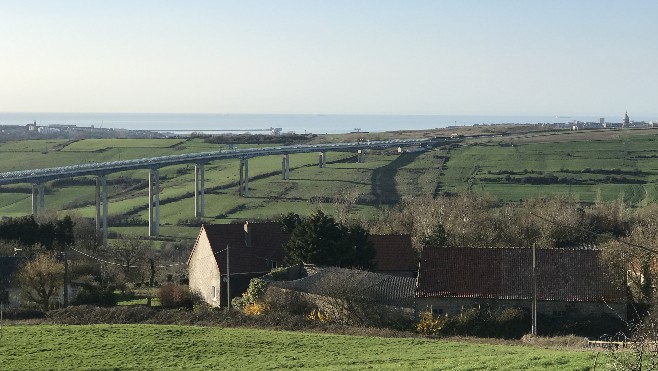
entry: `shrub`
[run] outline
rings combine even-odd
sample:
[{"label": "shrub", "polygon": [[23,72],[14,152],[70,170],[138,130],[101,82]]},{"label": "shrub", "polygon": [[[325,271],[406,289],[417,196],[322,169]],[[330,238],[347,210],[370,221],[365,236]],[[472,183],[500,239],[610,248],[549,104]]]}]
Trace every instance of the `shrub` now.
[{"label": "shrub", "polygon": [[426,311],[421,314],[420,321],[416,325],[416,331],[421,334],[431,336],[437,335],[443,328],[448,319],[447,315],[439,316],[437,317],[433,315],[431,311]]},{"label": "shrub", "polygon": [[255,302],[248,305],[247,305],[243,308],[243,312],[245,315],[254,316],[259,316],[265,314],[268,310],[269,309],[267,305],[267,304],[260,302]]},{"label": "shrub", "polygon": [[444,326],[444,334],[451,335],[472,336],[494,338],[519,339],[530,330],[530,316],[528,312],[519,308],[498,308],[494,309],[487,306],[479,306],[477,307],[463,309],[458,315],[448,318]]},{"label": "shrub", "polygon": [[324,323],[329,322],[330,320],[329,316],[327,314],[323,314],[319,309],[314,309],[307,315],[307,319],[311,320],[312,321],[318,321]]},{"label": "shrub", "polygon": [[282,312],[294,315],[300,315],[304,316],[312,310],[312,305],[300,292],[288,290],[274,289],[270,288],[266,292],[264,299],[272,311]]},{"label": "shrub", "polygon": [[269,276],[271,280],[276,281],[282,281],[288,279],[288,268],[286,267],[278,267],[280,268],[275,268],[270,271]]},{"label": "shrub", "polygon": [[117,304],[117,300],[112,290],[110,289],[103,289],[98,286],[94,286],[90,285],[80,290],[72,301],[71,305],[86,305],[109,306],[113,306]]},{"label": "shrub", "polygon": [[34,319],[43,318],[46,316],[46,312],[40,310],[24,308],[6,308],[3,312],[3,318],[6,320],[19,320]]},{"label": "shrub", "polygon": [[263,280],[259,278],[252,278],[250,282],[246,292],[242,294],[242,297],[234,298],[231,303],[234,308],[243,309],[247,306],[255,303],[263,298],[265,294],[267,287],[267,283]]},{"label": "shrub", "polygon": [[172,283],[168,283],[162,286],[161,286],[158,292],[158,296],[160,300],[161,305],[165,307],[180,307],[193,308],[195,300],[195,295],[192,294],[188,286]]}]

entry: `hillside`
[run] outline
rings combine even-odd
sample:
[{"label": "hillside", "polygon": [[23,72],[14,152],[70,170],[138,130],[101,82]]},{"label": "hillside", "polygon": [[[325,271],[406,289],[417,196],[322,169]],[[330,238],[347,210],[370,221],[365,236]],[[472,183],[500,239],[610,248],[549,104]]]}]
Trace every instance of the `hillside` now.
[{"label": "hillside", "polygon": [[[429,132],[360,133],[359,137],[370,139],[458,134],[483,136],[427,151],[399,154],[393,150],[369,152],[364,163],[356,163],[353,153],[329,153],[327,169],[317,168],[317,153],[290,155],[291,169],[290,180],[281,180],[281,158],[277,156],[255,158],[250,161],[250,197],[238,198],[237,184],[239,176],[238,160],[215,161],[206,166],[206,216],[202,222],[224,223],[242,219],[269,218],[291,211],[306,215],[317,208],[336,214],[367,217],[376,213],[381,206],[394,204],[405,197],[455,193],[468,191],[489,193],[504,201],[516,201],[538,196],[569,195],[584,202],[609,201],[622,196],[627,203],[638,205],[653,202],[658,198],[658,150],[654,144],[658,129],[565,132],[540,130],[541,127],[516,127],[494,126],[445,129]],[[0,171],[5,171],[217,150],[227,145],[208,143],[202,138],[177,139],[91,139],[75,141],[61,140],[36,140],[0,143]],[[161,168],[161,232],[164,237],[195,238],[198,229],[194,224],[193,165],[180,165]],[[110,194],[109,205],[111,231],[120,233],[145,231],[147,218],[147,171],[137,170],[108,176]],[[47,183],[46,206],[48,210],[73,212],[87,217],[94,216],[94,179],[89,177]],[[19,216],[31,211],[30,184],[0,186],[0,216]],[[357,140],[354,134],[313,138],[312,142]],[[243,148],[259,145],[239,145]]]}]

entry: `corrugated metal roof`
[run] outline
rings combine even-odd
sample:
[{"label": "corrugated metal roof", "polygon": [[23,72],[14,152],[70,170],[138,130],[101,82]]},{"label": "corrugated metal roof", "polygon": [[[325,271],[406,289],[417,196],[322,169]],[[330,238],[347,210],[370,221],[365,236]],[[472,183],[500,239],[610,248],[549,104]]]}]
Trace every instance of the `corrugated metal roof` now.
[{"label": "corrugated metal roof", "polygon": [[404,277],[364,271],[330,267],[317,268],[317,272],[301,279],[290,281],[271,281],[270,286],[325,296],[330,296],[337,285],[345,285],[358,291],[353,294],[361,294],[380,304],[410,308],[414,307],[416,279],[411,277]]}]

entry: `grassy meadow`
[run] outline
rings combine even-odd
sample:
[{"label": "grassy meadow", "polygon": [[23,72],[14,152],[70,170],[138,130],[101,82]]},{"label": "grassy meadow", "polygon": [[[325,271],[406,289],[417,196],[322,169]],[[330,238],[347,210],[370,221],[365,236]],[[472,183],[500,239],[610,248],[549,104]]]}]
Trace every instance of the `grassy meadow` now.
[{"label": "grassy meadow", "polygon": [[566,195],[583,202],[612,201],[622,197],[630,205],[642,205],[654,202],[658,199],[658,149],[656,142],[658,131],[651,129],[626,130],[561,133],[500,137],[469,142],[450,151],[449,158],[440,182],[441,191],[452,192],[474,191],[488,193],[503,201],[517,201],[539,196]]},{"label": "grassy meadow", "polygon": [[[356,163],[353,152],[328,153],[328,167],[320,170],[316,153],[290,155],[291,171],[289,181],[281,180],[281,156],[258,157],[250,160],[249,197],[238,197],[239,160],[214,161],[206,165],[206,202],[204,223],[226,223],[234,220],[271,218],[291,211],[304,215],[320,208],[329,213],[348,212],[353,216],[369,217],[379,212],[379,208],[394,204],[406,196],[419,196],[470,191],[490,194],[503,201],[517,201],[539,196],[564,195],[584,202],[611,201],[622,197],[630,205],[644,205],[658,200],[658,149],[656,145],[658,130],[650,129],[626,130],[528,132],[466,139],[462,142],[436,148],[431,151],[399,154],[395,150],[372,151],[367,154],[365,163]],[[0,143],[0,172],[16,170],[217,150],[227,146],[204,142],[201,138],[176,139],[128,139],[34,140]],[[186,226],[194,216],[194,165],[161,167],[161,233],[163,237],[193,239],[199,228]],[[147,230],[147,170],[134,170],[109,175],[109,207],[111,232],[144,234]],[[87,217],[94,217],[94,177],[49,182],[46,186],[46,209],[53,212],[71,212]],[[19,216],[28,214],[31,209],[30,184],[0,186],[0,216]],[[327,141],[340,141],[340,137],[328,136]],[[241,144],[242,148],[259,146]],[[405,132],[398,135],[409,137],[410,133]],[[496,127],[483,127],[484,132]],[[134,223],[121,222],[130,218]],[[427,135],[419,132],[416,137]]]},{"label": "grassy meadow", "polygon": [[593,369],[596,353],[591,351],[514,345],[499,345],[461,341],[408,338],[387,338],[236,328],[148,325],[3,325],[0,341],[0,363],[5,370],[44,369],[276,369],[422,369],[465,370],[501,369],[510,370],[584,370]]}]

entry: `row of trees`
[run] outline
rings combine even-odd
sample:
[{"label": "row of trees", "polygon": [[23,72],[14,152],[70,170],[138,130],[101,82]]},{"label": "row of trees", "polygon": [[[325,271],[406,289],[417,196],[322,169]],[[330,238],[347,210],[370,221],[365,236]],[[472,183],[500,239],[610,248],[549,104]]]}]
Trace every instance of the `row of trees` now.
[{"label": "row of trees", "polygon": [[[154,286],[156,282],[172,281],[186,276],[185,265],[180,263],[187,261],[188,247],[180,244],[166,243],[156,248],[151,241],[130,237],[118,238],[105,245],[101,244],[92,221],[84,218],[66,216],[58,219],[55,215],[47,215],[36,219],[30,217],[0,219],[0,256],[17,256],[22,258],[22,268],[14,278],[14,285],[19,287],[25,300],[45,310],[58,301],[64,287],[65,263],[68,263],[68,281],[75,281],[79,288],[78,295],[82,303],[89,304],[107,302],[112,291],[118,289],[124,292],[135,286]],[[70,298],[74,303],[77,298]]]}]

